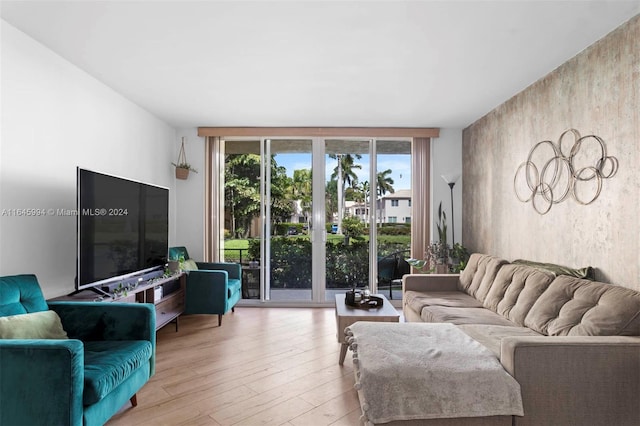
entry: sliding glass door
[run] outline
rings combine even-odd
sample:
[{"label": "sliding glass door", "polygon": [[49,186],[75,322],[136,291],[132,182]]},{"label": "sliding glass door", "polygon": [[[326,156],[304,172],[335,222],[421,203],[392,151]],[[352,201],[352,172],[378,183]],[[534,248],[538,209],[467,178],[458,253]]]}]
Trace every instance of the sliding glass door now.
[{"label": "sliding glass door", "polygon": [[390,299],[400,299],[402,286],[401,277],[410,272],[410,265],[405,261],[410,258],[412,217],[411,162],[411,142],[406,140],[378,140],[376,144],[376,159],[375,190],[374,195],[376,206],[376,222],[375,231],[377,244],[376,248],[377,260],[376,258],[378,292],[383,294]]},{"label": "sliding glass door", "polygon": [[370,237],[371,203],[370,190],[371,172],[371,157],[370,152],[372,141],[368,139],[324,139],[324,154],[326,166],[324,180],[326,189],[325,210],[326,227],[327,231],[325,265],[326,276],[325,283],[325,300],[333,302],[335,293],[344,293],[346,289],[354,288],[374,287],[371,280]]},{"label": "sliding glass door", "polygon": [[265,300],[284,302],[309,302],[313,300],[312,282],[313,260],[319,258],[313,254],[312,241],[313,224],[311,215],[313,208],[312,139],[264,139],[263,144],[263,176],[265,177],[263,199],[265,224],[263,237],[266,269],[264,277],[266,293]]},{"label": "sliding glass door", "polygon": [[[225,141],[225,242],[221,257],[228,261],[240,261],[243,265],[243,299],[282,304],[323,304],[334,300],[334,295],[353,287],[376,289],[379,284],[387,289],[392,298],[399,271],[397,254],[404,255],[410,239],[411,213],[411,186],[399,188],[396,183],[411,182],[410,141],[389,141],[361,138],[263,138],[259,140]],[[379,271],[390,253],[393,257],[394,267],[382,278]],[[402,215],[392,216],[393,207],[402,207]],[[398,189],[398,197],[386,199]]]}]

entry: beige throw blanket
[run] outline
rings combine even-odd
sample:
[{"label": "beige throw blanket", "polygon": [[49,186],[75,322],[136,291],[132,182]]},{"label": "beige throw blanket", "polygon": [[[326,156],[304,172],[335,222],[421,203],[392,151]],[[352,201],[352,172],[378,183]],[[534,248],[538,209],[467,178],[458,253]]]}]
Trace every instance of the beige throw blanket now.
[{"label": "beige throw blanket", "polygon": [[523,409],[519,384],[504,369],[493,353],[451,324],[437,323],[402,323],[358,322],[345,329],[352,352],[358,390],[365,422],[384,423],[397,420],[512,415],[523,416]]}]

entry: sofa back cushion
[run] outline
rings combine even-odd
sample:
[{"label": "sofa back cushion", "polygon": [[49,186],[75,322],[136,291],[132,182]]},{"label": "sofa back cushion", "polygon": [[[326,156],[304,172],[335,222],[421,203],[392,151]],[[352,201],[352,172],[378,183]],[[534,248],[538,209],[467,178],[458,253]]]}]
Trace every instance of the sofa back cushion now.
[{"label": "sofa back cushion", "polygon": [[506,260],[493,256],[477,253],[473,253],[470,257],[466,267],[461,274],[459,282],[460,290],[464,291],[478,300],[483,302],[496,276],[499,269],[504,265],[509,264]]},{"label": "sofa back cushion", "polygon": [[46,311],[48,307],[38,282],[36,276],[31,274],[24,275],[4,276],[0,278],[0,316],[8,316],[35,312]]},{"label": "sofa back cushion", "polygon": [[501,266],[483,303],[484,307],[489,309],[505,317],[516,324],[524,326],[525,318],[536,301],[547,289],[555,277],[553,273],[529,266],[512,264]]},{"label": "sofa back cushion", "polygon": [[525,326],[545,335],[560,336],[568,335],[579,336],[640,335],[640,293],[630,289],[609,284],[566,276],[558,276],[549,286],[547,290],[539,297],[525,318]]},{"label": "sofa back cushion", "polygon": [[582,268],[572,268],[557,264],[536,262],[522,259],[517,259],[511,263],[520,264],[531,266],[537,268],[546,270],[552,273],[556,276],[561,275],[567,275],[584,279],[595,280],[595,271],[593,267],[589,266]]}]

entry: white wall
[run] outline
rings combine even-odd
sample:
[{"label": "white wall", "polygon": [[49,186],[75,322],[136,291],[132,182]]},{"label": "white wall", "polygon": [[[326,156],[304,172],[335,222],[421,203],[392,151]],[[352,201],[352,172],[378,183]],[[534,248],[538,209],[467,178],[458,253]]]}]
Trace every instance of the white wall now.
[{"label": "white wall", "polygon": [[176,134],[172,127],[131,102],[4,21],[1,21],[1,59],[0,210],[5,212],[0,217],[0,275],[28,273],[36,274],[47,298],[66,294],[74,290],[76,259],[76,217],[49,215],[36,217],[10,216],[7,209],[76,209],[76,167],[80,166],[164,186],[170,187],[170,243],[175,238],[175,180],[172,166]]},{"label": "white wall", "polygon": [[[450,188],[441,176],[456,173],[462,175],[462,129],[453,129],[441,128],[440,137],[431,140],[431,204],[432,208],[431,225],[431,233],[433,241],[439,239],[436,226],[438,206],[442,201],[442,207],[447,217],[447,240],[452,246],[451,209],[451,192]],[[453,190],[455,242],[463,243],[462,226],[462,177],[460,177],[454,186]]]},{"label": "white wall", "polygon": [[176,162],[178,157],[181,143],[181,138],[185,136],[185,151],[188,163],[198,171],[198,173],[191,172],[187,180],[176,180],[176,201],[177,205],[175,246],[186,246],[191,258],[201,262],[204,258],[204,208],[205,174],[205,139],[197,135],[197,127],[188,129],[178,129],[174,149],[172,162]]}]

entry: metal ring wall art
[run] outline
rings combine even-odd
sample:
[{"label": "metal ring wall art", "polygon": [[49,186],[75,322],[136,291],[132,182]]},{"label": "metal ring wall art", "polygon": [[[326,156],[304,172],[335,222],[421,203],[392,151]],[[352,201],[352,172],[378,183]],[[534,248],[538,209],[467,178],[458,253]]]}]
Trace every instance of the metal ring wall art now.
[{"label": "metal ring wall art", "polygon": [[[582,205],[588,205],[597,199],[601,192],[603,179],[613,178],[618,169],[618,161],[616,157],[607,155],[605,143],[600,137],[595,135],[581,136],[576,129],[570,129],[563,132],[560,136],[557,143],[547,140],[536,143],[530,151],[526,161],[519,165],[514,177],[514,191],[518,200],[525,203],[531,201],[532,205],[536,212],[542,215],[548,213],[553,205],[563,202],[570,196],[578,203]],[[571,139],[573,144],[567,152]]]}]

